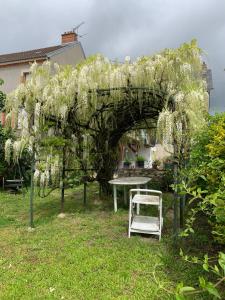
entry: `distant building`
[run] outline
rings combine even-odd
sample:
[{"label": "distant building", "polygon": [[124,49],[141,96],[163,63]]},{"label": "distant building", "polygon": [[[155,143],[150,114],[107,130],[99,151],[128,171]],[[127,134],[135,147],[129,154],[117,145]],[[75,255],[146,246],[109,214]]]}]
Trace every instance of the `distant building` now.
[{"label": "distant building", "polygon": [[17,87],[20,82],[25,82],[29,74],[30,65],[35,62],[40,64],[48,60],[57,63],[61,65],[75,65],[85,59],[85,55],[81,43],[77,39],[78,35],[73,31],[62,33],[61,45],[52,46],[50,47],[37,49],[15,53],[6,54],[0,55],[0,78],[4,80],[4,84],[1,86],[1,90],[5,93],[9,93]]},{"label": "distant building", "polygon": [[210,100],[211,92],[213,89],[212,73],[211,69],[208,69],[207,63],[203,62],[202,67],[202,76],[205,81],[206,81],[207,85],[207,91],[209,95],[209,99],[208,110],[209,112],[210,106]]}]

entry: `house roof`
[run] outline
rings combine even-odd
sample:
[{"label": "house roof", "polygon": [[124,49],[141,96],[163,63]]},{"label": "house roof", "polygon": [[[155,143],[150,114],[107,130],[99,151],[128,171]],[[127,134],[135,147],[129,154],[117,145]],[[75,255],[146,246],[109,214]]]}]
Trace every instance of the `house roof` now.
[{"label": "house roof", "polygon": [[65,47],[67,45],[56,45],[58,46],[54,46],[43,48],[37,49],[21,52],[6,54],[0,55],[0,64],[7,64],[19,62],[32,60],[39,59],[46,59],[48,54],[49,53],[60,49]]}]

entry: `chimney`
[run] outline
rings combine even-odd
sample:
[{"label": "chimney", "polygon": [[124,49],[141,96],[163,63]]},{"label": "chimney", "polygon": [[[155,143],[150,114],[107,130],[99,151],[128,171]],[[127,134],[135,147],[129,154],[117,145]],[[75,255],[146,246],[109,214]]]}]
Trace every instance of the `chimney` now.
[{"label": "chimney", "polygon": [[71,43],[77,41],[77,34],[73,31],[68,31],[70,32],[66,32],[61,35],[61,43],[64,44]]}]

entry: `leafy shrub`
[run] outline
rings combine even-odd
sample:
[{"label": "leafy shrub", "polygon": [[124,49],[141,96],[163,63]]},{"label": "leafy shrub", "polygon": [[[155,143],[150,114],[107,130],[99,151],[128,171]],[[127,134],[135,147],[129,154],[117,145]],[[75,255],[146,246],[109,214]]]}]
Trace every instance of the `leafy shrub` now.
[{"label": "leafy shrub", "polygon": [[191,156],[189,166],[185,171],[184,174],[187,180],[180,185],[180,192],[189,194],[191,203],[195,203],[194,209],[191,210],[192,222],[189,222],[189,231],[195,220],[195,215],[200,211],[206,215],[209,223],[211,225],[212,231],[215,241],[221,244],[225,244],[225,113],[222,113],[210,118],[208,127],[196,137],[195,143],[191,152]]},{"label": "leafy shrub", "polygon": [[[0,177],[5,177],[10,179],[15,178],[19,178],[22,176],[25,180],[26,183],[29,180],[30,176],[30,162],[29,153],[25,151],[19,161],[19,165],[17,165],[12,162],[11,161],[9,165],[5,160],[5,143],[7,139],[12,139],[14,138],[13,134],[11,130],[7,128],[5,128],[0,124]],[[6,96],[1,90],[0,92],[0,112],[4,111],[5,100]],[[0,86],[3,82],[0,78]]]},{"label": "leafy shrub", "polygon": [[[211,232],[214,238],[214,241],[222,245],[225,245],[225,112],[209,118],[208,127],[200,133],[196,138],[195,142],[190,154],[190,160],[188,168],[181,173],[182,177],[187,179],[177,186],[181,194],[188,194],[190,208],[185,230],[180,234],[187,237],[190,233],[195,234],[194,225],[196,217],[200,213],[204,214],[211,228]],[[181,282],[177,287],[176,299],[181,300],[186,299],[185,295],[189,297],[202,293],[208,293],[214,299],[222,299],[221,294],[218,289],[225,281],[225,254],[220,251],[218,255],[217,264],[215,264],[215,258],[211,260],[206,253],[203,260],[196,257],[185,256],[181,250],[181,255],[185,261],[193,263],[198,263],[202,264],[203,269],[208,273],[207,277],[212,279],[210,281],[203,277],[199,277],[196,287],[185,286]]]}]

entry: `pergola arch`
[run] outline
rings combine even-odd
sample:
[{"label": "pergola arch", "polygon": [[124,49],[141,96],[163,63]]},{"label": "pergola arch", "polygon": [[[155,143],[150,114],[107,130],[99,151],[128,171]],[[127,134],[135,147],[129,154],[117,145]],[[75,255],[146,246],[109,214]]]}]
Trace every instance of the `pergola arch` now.
[{"label": "pergola arch", "polygon": [[[157,90],[147,87],[132,87],[128,82],[127,87],[123,87],[110,89],[99,89],[93,92],[97,94],[99,105],[86,123],[81,123],[76,119],[76,115],[72,110],[68,117],[69,124],[74,124],[73,130],[76,136],[81,127],[92,136],[92,149],[89,150],[95,156],[92,160],[92,165],[97,173],[96,180],[99,181],[103,191],[107,191],[108,186],[108,182],[112,177],[117,164],[116,153],[119,141],[126,132],[132,130],[137,124],[146,120],[154,122],[154,127],[156,127],[159,114],[160,114],[166,105],[171,111],[174,109],[174,101],[173,97],[168,95],[164,90]],[[101,98],[109,97],[111,92],[116,90],[119,91],[121,100],[116,103],[108,101],[101,101]],[[93,91],[89,91],[90,96]]]}]

